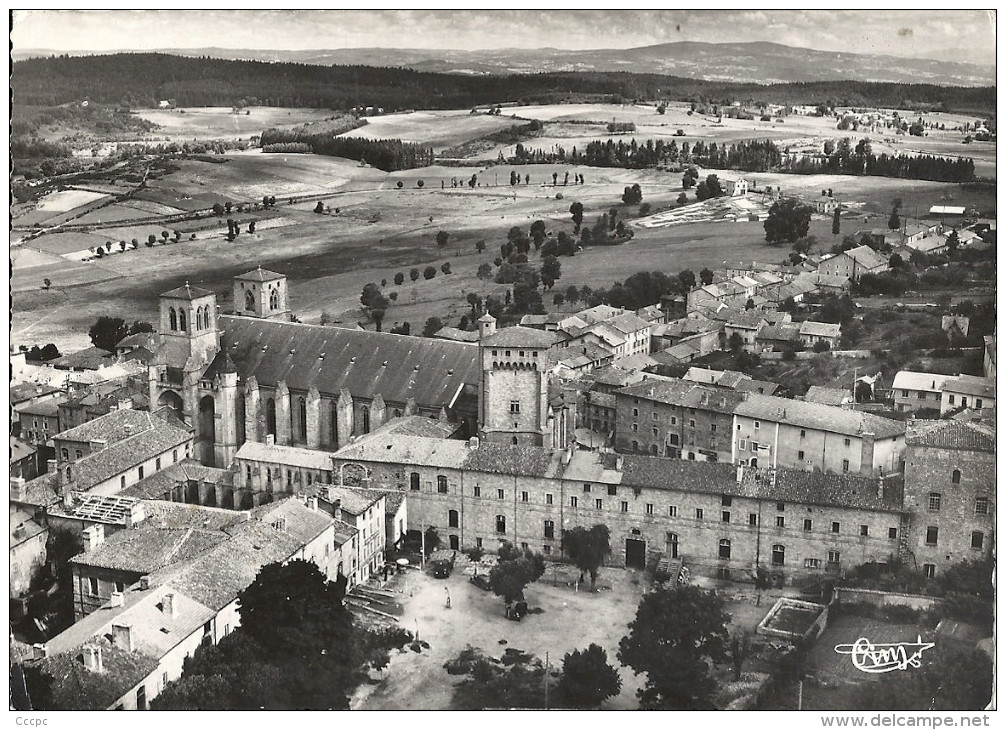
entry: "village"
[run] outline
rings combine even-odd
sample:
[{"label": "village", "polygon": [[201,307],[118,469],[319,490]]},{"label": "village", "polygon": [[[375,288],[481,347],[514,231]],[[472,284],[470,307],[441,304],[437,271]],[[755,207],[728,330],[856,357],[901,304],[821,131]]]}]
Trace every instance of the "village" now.
[{"label": "village", "polygon": [[[994,707],[995,636],[997,243],[994,87],[823,81],[740,80],[664,79],[637,66],[501,75],[489,57],[468,64],[453,50],[437,61],[357,66],[160,54],[19,59],[16,162],[12,166],[9,547],[11,706],[17,710],[641,710],[976,711]],[[862,643],[916,651],[895,673],[858,649]]]}]

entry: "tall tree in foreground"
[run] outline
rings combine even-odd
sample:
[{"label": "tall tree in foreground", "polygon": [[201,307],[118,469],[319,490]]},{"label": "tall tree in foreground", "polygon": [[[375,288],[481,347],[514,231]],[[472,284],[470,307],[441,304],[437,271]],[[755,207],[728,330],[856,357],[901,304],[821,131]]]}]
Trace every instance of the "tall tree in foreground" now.
[{"label": "tall tree in foreground", "polygon": [[489,576],[490,586],[494,593],[503,598],[507,606],[523,598],[523,589],[529,584],[539,579],[544,573],[545,568],[544,559],[540,554],[532,552],[528,549],[520,550],[511,543],[505,541],[499,549],[499,558],[497,564],[491,570]]},{"label": "tall tree in foreground", "polygon": [[605,559],[611,552],[609,539],[610,535],[608,527],[603,524],[597,524],[589,529],[581,526],[568,530],[563,530],[563,545],[565,551],[573,561],[576,567],[590,575],[591,583],[591,591],[595,590],[598,569],[603,565]]},{"label": "tall tree in foreground", "polygon": [[727,625],[728,620],[722,599],[695,586],[679,586],[672,589],[659,589],[644,596],[639,605],[635,619],[629,625],[629,635],[620,640],[618,659],[636,673],[646,675],[645,686],[637,692],[643,709],[711,709],[710,698],[716,687],[709,675],[710,665],[725,660],[728,641]]},{"label": "tall tree in foreground", "polygon": [[564,707],[579,709],[590,709],[598,707],[605,700],[618,694],[621,688],[621,679],[616,668],[608,664],[606,651],[596,644],[592,644],[583,651],[576,650],[565,655],[563,663],[563,672],[557,688]]}]

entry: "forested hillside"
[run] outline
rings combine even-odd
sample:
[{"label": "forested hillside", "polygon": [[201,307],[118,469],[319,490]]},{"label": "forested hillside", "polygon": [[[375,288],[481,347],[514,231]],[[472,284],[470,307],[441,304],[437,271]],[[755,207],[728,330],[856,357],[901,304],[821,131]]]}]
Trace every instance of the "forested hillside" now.
[{"label": "forested hillside", "polygon": [[346,109],[361,105],[382,107],[389,111],[410,108],[466,108],[481,104],[510,102],[551,102],[576,99],[612,101],[661,99],[723,103],[732,101],[795,104],[864,105],[908,108],[935,106],[946,110],[995,113],[995,87],[942,87],[924,84],[899,84],[846,81],[763,85],[714,82],[650,74],[608,73],[556,73],[476,76],[418,72],[404,69],[355,66],[328,67],[298,64],[192,58],[153,53],[74,57],[64,56],[17,61],[10,70],[14,105],[51,106],[85,99],[108,104],[147,107],[171,98],[180,106],[232,105],[241,100],[262,105]]}]

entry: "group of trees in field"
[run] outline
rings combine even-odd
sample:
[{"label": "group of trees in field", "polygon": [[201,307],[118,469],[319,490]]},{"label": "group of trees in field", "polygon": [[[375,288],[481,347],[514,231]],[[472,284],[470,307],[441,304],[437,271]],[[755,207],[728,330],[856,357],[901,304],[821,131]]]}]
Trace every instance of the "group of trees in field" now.
[{"label": "group of trees in field", "polygon": [[119,317],[101,316],[91,325],[88,331],[88,335],[93,346],[113,353],[117,344],[126,337],[133,334],[154,332],[154,328],[149,322],[135,321],[130,325],[123,319]]},{"label": "group of trees in field", "polygon": [[832,174],[865,175],[959,183],[968,182],[975,178],[973,159],[962,157],[943,157],[932,155],[889,155],[885,153],[877,155],[873,152],[870,138],[863,138],[853,145],[851,138],[843,138],[836,143],[826,142],[822,155],[787,155],[781,171],[797,174]]},{"label": "group of trees in field", "polygon": [[[362,161],[386,172],[423,167],[433,164],[433,148],[396,139],[371,139],[335,136],[332,131],[315,131],[309,126],[301,126],[291,130],[281,129],[269,129],[262,133],[261,143],[265,152],[308,152]],[[296,149],[288,147],[295,144]],[[346,127],[351,129],[358,125]]]}]

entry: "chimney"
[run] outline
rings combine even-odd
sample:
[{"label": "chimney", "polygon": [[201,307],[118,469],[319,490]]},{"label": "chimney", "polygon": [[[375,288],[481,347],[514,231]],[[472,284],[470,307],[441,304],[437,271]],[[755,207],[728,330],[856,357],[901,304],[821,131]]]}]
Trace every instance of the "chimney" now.
[{"label": "chimney", "polygon": [[132,410],[133,406],[133,402],[132,398],[124,398],[119,400],[117,405],[119,410]]},{"label": "chimney", "polygon": [[86,646],[83,648],[82,661],[85,667],[90,671],[100,674],[103,670],[102,653],[101,646]]},{"label": "chimney", "polygon": [[267,446],[271,446],[275,445],[275,435],[273,434],[267,434],[265,443]]},{"label": "chimney", "polygon": [[318,511],[318,499],[315,495],[308,498],[307,503],[308,508],[312,511]]},{"label": "chimney", "polygon": [[124,594],[120,591],[112,591],[110,598],[110,607],[115,608],[124,606]]},{"label": "chimney", "polygon": [[616,455],[615,467],[618,472],[622,470],[624,460],[622,455],[618,454],[620,455]]},{"label": "chimney", "polygon": [[473,451],[478,449],[480,444],[478,436],[474,436],[469,438],[468,443],[468,448]]},{"label": "chimney", "polygon": [[145,575],[140,577],[139,582],[139,589],[144,591],[149,589],[150,585],[149,576]]},{"label": "chimney", "polygon": [[23,523],[22,523],[15,527],[12,535],[15,539],[19,539],[23,537],[26,533],[26,531]]},{"label": "chimney", "polygon": [[46,645],[42,643],[36,643],[32,645],[32,658],[37,660],[46,658],[48,654],[48,650]]},{"label": "chimney", "polygon": [[23,500],[25,495],[25,488],[24,490],[25,480],[21,477],[10,477],[10,501],[19,502]]},{"label": "chimney", "polygon": [[107,440],[103,439],[92,439],[89,443],[90,452],[95,453],[104,449],[107,447]]},{"label": "chimney", "polygon": [[176,614],[175,597],[173,593],[166,593],[162,596],[161,605],[162,613],[166,616],[174,618]]},{"label": "chimney", "polygon": [[85,553],[93,551],[99,547],[104,542],[104,528],[103,524],[95,524],[83,530],[82,536],[83,548]]},{"label": "chimney", "polygon": [[46,473],[52,473],[56,472],[57,468],[57,461],[54,459],[50,459],[46,461]]},{"label": "chimney", "polygon": [[112,634],[112,642],[114,646],[128,652],[133,652],[133,639],[131,626],[123,624],[112,624],[111,628]]},{"label": "chimney", "polygon": [[736,481],[738,484],[742,483],[744,474],[744,466],[738,463],[737,468],[736,477]]},{"label": "chimney", "polygon": [[145,519],[145,512],[143,503],[138,501],[130,506],[130,510],[125,517],[125,525],[126,529],[130,529]]},{"label": "chimney", "polygon": [[337,494],[334,486],[330,485],[325,488],[325,500],[333,504],[334,504],[338,501],[336,495]]},{"label": "chimney", "polygon": [[861,473],[865,475],[869,475],[873,473],[873,465],[875,453],[875,433],[865,432],[862,435]]}]

